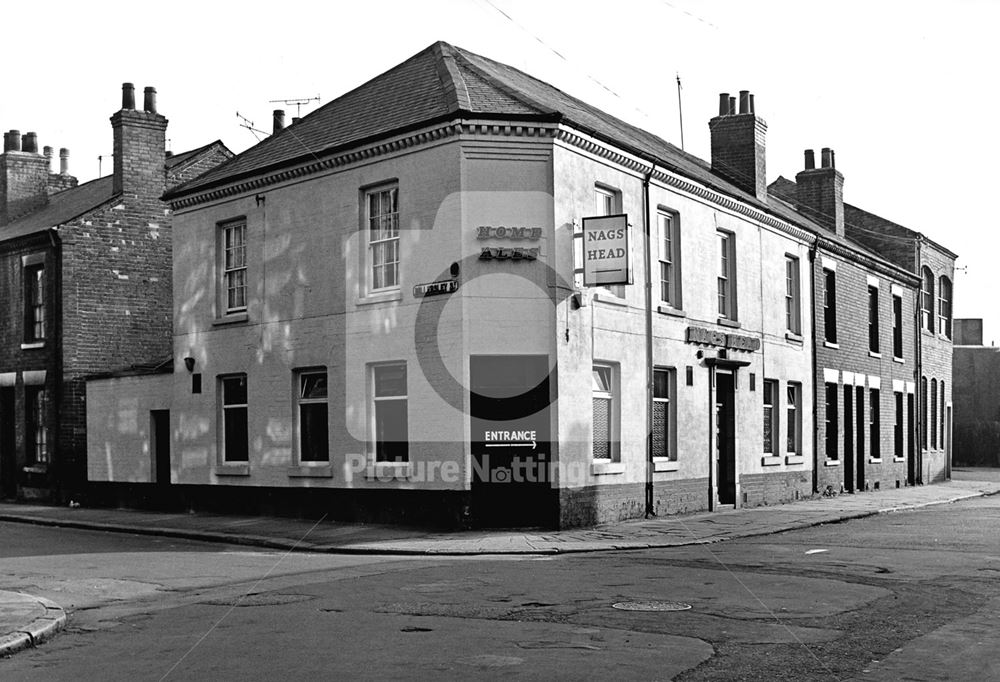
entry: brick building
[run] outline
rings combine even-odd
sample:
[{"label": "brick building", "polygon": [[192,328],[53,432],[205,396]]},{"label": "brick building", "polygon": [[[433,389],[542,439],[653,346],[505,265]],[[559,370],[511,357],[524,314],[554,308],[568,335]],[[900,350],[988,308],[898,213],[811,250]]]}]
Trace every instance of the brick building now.
[{"label": "brick building", "polygon": [[233,155],[220,141],[176,156],[165,152],[166,119],[156,111],[156,91],[146,87],[143,111],[135,110],[133,85],[124,84],[122,108],[111,117],[114,148],[114,174],[79,185],[67,171],[68,151],[62,149],[60,173],[50,173],[51,147],[38,154],[36,134],[5,133],[4,153],[0,157],[0,305],[4,319],[11,321],[0,329],[0,496],[64,500],[79,495],[85,478],[86,440],[85,375],[131,366],[169,364],[171,353],[171,214],[159,197],[171,186],[209,169]]},{"label": "brick building", "polygon": [[[708,163],[529,76],[529,74],[440,42],[165,196],[174,211],[174,373],[155,377],[104,377],[87,383],[91,402],[108,408],[88,412],[88,479],[108,497],[141,497],[146,487],[169,484],[175,502],[190,506],[327,512],[333,518],[428,520],[458,525],[584,525],[656,513],[773,504],[812,494],[833,469],[814,449],[815,339],[826,319],[814,310],[815,280],[825,261],[837,264],[847,293],[867,293],[875,280],[887,345],[894,286],[912,310],[915,278],[769,190],[766,183],[766,125],[748,92],[720,99],[720,114],[711,120],[712,158]],[[860,343],[829,361],[840,383],[883,392],[875,402],[890,414],[890,389],[907,376],[912,384],[913,357],[873,364],[866,332],[853,333],[869,308],[838,300],[845,345]],[[900,480],[900,462],[864,462],[864,480]],[[603,280],[601,274],[630,262],[630,278]],[[587,269],[607,259],[609,270]]]}]

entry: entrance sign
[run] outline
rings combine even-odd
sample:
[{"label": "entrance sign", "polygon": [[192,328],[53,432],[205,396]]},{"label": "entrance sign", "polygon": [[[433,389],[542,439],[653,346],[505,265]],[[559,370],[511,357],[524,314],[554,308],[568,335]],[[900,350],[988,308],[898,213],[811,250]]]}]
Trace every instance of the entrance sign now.
[{"label": "entrance sign", "polygon": [[609,216],[589,217],[582,218],[582,227],[584,266],[584,286],[599,286],[631,283],[629,233],[628,218],[626,214]]}]

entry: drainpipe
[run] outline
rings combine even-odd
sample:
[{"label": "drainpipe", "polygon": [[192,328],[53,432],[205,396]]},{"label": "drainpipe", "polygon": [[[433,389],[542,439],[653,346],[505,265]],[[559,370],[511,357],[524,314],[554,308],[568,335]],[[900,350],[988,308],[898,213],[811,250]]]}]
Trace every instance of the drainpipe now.
[{"label": "drainpipe", "polygon": [[[813,492],[818,493],[818,475],[820,463],[818,456],[818,410],[820,387],[817,358],[816,311],[816,290],[815,267],[818,245],[818,239],[814,237],[813,243],[809,251],[810,300],[811,322],[810,320],[812,350],[811,355],[814,390],[812,411],[813,425],[813,456],[814,460],[813,473]],[[822,385],[824,399],[825,401],[825,380]]]},{"label": "drainpipe", "polygon": [[653,470],[653,352],[652,325],[652,292],[651,259],[650,195],[649,188],[650,180],[655,168],[655,163],[643,177],[643,226],[644,230],[643,249],[644,257],[645,311],[646,379],[646,426],[646,484],[645,488],[646,506],[646,518],[655,517]]},{"label": "drainpipe", "polygon": [[915,387],[916,421],[918,428],[918,435],[914,452],[914,485],[923,484],[923,453],[926,435],[926,425],[924,421],[923,386],[922,340],[923,324],[922,316],[923,276],[921,257],[921,244],[918,237],[915,241],[915,259],[916,271],[920,279],[916,300],[915,331]]}]

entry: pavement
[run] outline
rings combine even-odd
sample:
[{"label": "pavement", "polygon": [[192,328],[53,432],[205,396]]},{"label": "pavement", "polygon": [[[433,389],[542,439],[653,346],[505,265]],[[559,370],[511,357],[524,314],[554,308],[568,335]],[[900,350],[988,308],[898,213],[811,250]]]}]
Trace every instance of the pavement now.
[{"label": "pavement", "polygon": [[[154,535],[301,551],[352,554],[461,556],[482,555],[553,554],[677,547],[764,535],[881,514],[955,502],[964,499],[1000,493],[1000,470],[954,469],[952,481],[937,484],[807,499],[782,505],[689,514],[623,522],[582,529],[560,530],[519,529],[515,530],[444,531],[371,524],[359,524],[272,517],[194,513],[167,513],[6,503],[0,505],[0,520],[54,526]],[[0,652],[1,656],[37,643],[64,625],[65,613],[50,601],[29,595],[0,591],[0,634]]]}]

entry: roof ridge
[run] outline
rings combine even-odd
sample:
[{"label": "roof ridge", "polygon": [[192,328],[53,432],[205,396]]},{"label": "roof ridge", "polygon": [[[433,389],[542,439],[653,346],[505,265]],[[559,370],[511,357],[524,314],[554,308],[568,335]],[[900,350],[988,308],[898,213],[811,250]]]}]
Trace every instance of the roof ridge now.
[{"label": "roof ridge", "polygon": [[471,101],[466,84],[455,62],[455,47],[443,41],[439,41],[430,46],[435,58],[435,65],[438,77],[448,101],[448,111],[471,111]]},{"label": "roof ridge", "polygon": [[[513,68],[477,54],[468,51],[461,48],[454,48],[457,62],[460,58],[462,64],[482,79],[508,96],[546,115],[554,114],[558,112],[529,96],[521,90],[501,81],[488,71],[475,64],[469,57],[470,55],[488,62],[496,68]],[[535,78],[529,74],[520,72],[529,77]]]}]

